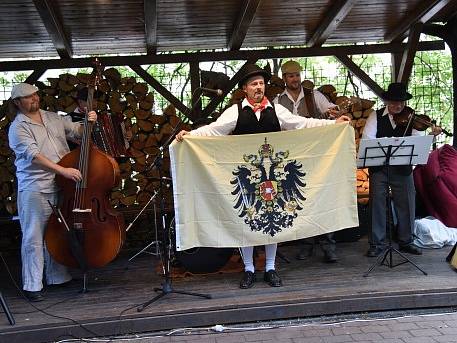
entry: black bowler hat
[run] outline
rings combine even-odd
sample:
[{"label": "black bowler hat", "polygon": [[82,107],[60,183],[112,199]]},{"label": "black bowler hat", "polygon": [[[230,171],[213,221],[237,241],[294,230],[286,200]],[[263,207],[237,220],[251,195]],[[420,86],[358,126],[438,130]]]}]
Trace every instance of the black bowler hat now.
[{"label": "black bowler hat", "polygon": [[245,72],[241,80],[239,81],[238,86],[241,89],[248,79],[254,76],[259,75],[263,76],[266,84],[266,82],[268,82],[271,77],[271,75],[269,72],[255,64],[249,64],[245,66],[244,70]]},{"label": "black bowler hat", "polygon": [[406,89],[406,85],[402,83],[392,83],[388,86],[388,90],[384,92],[380,95],[383,100],[392,101],[404,101],[408,100],[412,98],[412,94],[408,93]]}]

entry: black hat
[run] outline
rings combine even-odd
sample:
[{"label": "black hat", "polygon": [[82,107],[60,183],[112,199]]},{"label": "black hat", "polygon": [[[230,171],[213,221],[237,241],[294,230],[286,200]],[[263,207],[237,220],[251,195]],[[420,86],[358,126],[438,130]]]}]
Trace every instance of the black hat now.
[{"label": "black hat", "polygon": [[261,68],[255,64],[247,64],[244,69],[245,73],[241,79],[238,84],[238,87],[241,89],[248,79],[254,76],[259,75],[263,76],[266,84],[266,82],[268,82],[271,77],[271,74],[267,71],[265,69]]},{"label": "black hat", "polygon": [[388,90],[382,93],[381,92],[381,97],[383,100],[392,101],[404,101],[408,100],[412,98],[412,94],[411,94],[406,91],[406,87],[407,86],[402,83],[392,83],[388,86]]}]

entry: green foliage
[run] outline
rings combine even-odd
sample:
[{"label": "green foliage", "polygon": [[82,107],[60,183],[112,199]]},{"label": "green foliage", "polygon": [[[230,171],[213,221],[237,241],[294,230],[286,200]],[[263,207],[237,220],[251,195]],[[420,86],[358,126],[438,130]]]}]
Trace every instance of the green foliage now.
[{"label": "green foliage", "polygon": [[[453,122],[452,63],[450,53],[441,51],[417,52],[413,70],[409,85],[409,91],[415,96],[408,104],[421,114],[425,112],[447,128],[451,128]],[[331,84],[335,86],[339,95],[356,96],[377,101],[376,107],[383,105],[377,96],[372,92],[333,56],[321,57],[295,58],[303,67],[302,79],[307,79],[313,81],[316,88],[324,84]],[[190,106],[191,100],[189,65],[184,63],[162,65],[162,64],[143,66],[149,73],[182,102]],[[378,84],[385,89],[391,81],[390,54],[352,55],[353,62],[358,65]],[[222,72],[231,77],[241,68],[245,61],[232,60],[234,61],[207,62],[199,64],[201,69]],[[0,73],[0,94],[11,87],[15,83],[24,81],[30,72]],[[262,66],[269,64],[272,71],[280,75],[280,65],[288,59],[275,59],[273,60],[260,60],[256,63]],[[148,88],[155,93],[155,104],[154,111],[158,114],[168,105],[168,101],[150,87]],[[116,67],[123,77],[134,77],[139,79],[138,75],[127,66]],[[91,67],[78,70],[86,73],[91,72]],[[204,106],[210,100],[204,97],[202,101]],[[220,109],[227,104],[229,99],[225,99]]]}]

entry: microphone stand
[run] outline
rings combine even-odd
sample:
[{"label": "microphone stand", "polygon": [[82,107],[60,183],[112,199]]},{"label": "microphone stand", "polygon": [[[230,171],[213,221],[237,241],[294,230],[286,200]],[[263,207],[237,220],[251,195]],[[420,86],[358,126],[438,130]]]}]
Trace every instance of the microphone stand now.
[{"label": "microphone stand", "polygon": [[[183,123],[180,121],[173,130],[168,139],[159,148],[159,152],[149,167],[145,169],[146,172],[151,170],[157,166],[159,173],[159,184],[160,202],[159,211],[161,219],[161,227],[163,236],[161,245],[159,242],[159,254],[162,266],[164,281],[160,287],[155,287],[153,291],[160,293],[137,308],[138,313],[142,311],[151,304],[168,294],[172,293],[188,295],[211,299],[212,295],[199,293],[183,291],[174,289],[172,284],[171,267],[172,242],[173,238],[171,234],[171,226],[167,225],[167,214],[165,210],[164,191],[163,173],[162,169],[165,149],[169,147],[175,136],[181,128]],[[191,113],[200,100],[200,96],[188,111],[184,115]]]}]

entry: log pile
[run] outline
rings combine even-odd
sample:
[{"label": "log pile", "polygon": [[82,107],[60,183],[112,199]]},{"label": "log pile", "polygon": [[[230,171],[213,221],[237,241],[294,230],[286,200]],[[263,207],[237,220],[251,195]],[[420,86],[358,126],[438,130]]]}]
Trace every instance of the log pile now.
[{"label": "log pile", "polygon": [[9,124],[14,118],[13,111],[13,107],[10,101],[5,101],[3,105],[0,108],[0,184],[0,213],[4,213],[15,214],[17,209],[16,202],[15,170],[14,161],[14,156],[8,145],[7,128]]},{"label": "log pile", "polygon": [[369,190],[369,179],[368,168],[363,168],[365,169],[358,169],[357,172],[357,178],[356,182],[357,188],[358,202],[361,204],[367,204],[368,202]]},{"label": "log pile", "polygon": [[[319,89],[323,94],[327,96],[329,100],[339,106],[342,111],[351,118],[351,125],[353,126],[355,135],[356,148],[357,152],[359,144],[368,116],[373,112],[374,101],[352,97],[338,96],[335,88],[331,85],[322,85]],[[357,169],[357,188],[358,202],[362,204],[367,204],[369,191],[368,169]]]},{"label": "log pile", "polygon": [[[154,97],[147,84],[138,81],[132,77],[123,77],[114,67],[103,71],[103,78],[98,87],[99,92],[94,95],[97,100],[97,109],[99,117],[116,115],[124,118],[124,124],[131,132],[130,147],[127,151],[126,156],[118,159],[122,180],[119,186],[111,192],[111,201],[115,207],[127,207],[144,205],[159,187],[159,174],[157,166],[151,166],[159,152],[159,147],[163,145],[170,136],[174,128],[181,120],[172,106],[166,108],[163,115],[157,115],[153,114]],[[86,86],[94,77],[90,74],[80,73],[73,75],[65,73],[56,78],[49,78],[47,83],[41,82],[36,82],[41,100],[41,108],[46,110],[53,111],[71,112],[77,107],[76,96],[79,89]],[[14,156],[8,145],[6,130],[15,115],[14,107],[10,106],[7,100],[0,109],[0,205],[10,213],[15,213],[16,199],[14,183]],[[170,177],[170,165],[168,151],[164,151],[162,167],[163,176]],[[172,208],[172,200],[171,187],[165,187],[167,191],[166,197],[166,208]],[[189,129],[188,125],[183,125],[183,129]]]},{"label": "log pile", "polygon": [[[154,98],[147,84],[138,81],[133,77],[122,77],[116,68],[111,68],[103,71],[103,78],[98,86],[99,92],[95,94],[99,116],[108,115],[117,115],[124,119],[125,126],[131,130],[130,146],[125,157],[118,159],[122,180],[119,186],[112,191],[111,198],[114,207],[131,207],[145,204],[159,187],[159,172],[156,166],[152,166],[159,153],[159,149],[167,140],[180,120],[173,106],[168,106],[161,115],[153,114]],[[76,96],[79,89],[85,86],[93,80],[93,74],[79,73],[75,75],[64,73],[55,78],[48,78],[48,82],[36,82],[41,100],[41,108],[52,111],[72,112],[77,106]],[[0,108],[0,211],[6,211],[12,214],[16,212],[16,205],[14,156],[8,146],[6,130],[16,113],[8,100]],[[338,96],[334,87],[330,85],[325,85],[319,88],[332,102],[342,107],[347,107],[347,114],[351,117],[355,132],[355,139],[358,144],[367,118],[372,111],[373,102],[363,99]],[[365,199],[368,193],[368,176],[366,170],[358,170],[357,175],[357,188],[359,199]],[[271,100],[284,89],[284,84],[280,78],[274,76],[266,90],[267,95]],[[170,177],[170,163],[167,149],[163,155],[162,169],[164,177]],[[238,90],[233,93],[231,101],[235,102],[244,97],[244,93]],[[167,188],[166,206],[172,209],[172,196],[170,188]],[[304,80],[304,87],[315,87],[312,82]],[[189,129],[188,125],[184,125],[182,129]]]}]

